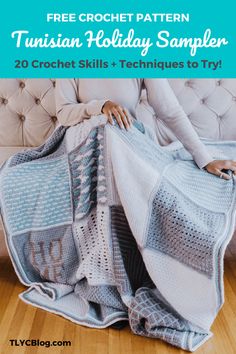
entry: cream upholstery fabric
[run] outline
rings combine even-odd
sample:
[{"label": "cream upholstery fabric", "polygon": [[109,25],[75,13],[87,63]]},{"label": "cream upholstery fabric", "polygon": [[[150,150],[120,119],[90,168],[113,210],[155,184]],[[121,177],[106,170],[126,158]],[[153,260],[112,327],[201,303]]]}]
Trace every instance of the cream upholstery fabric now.
[{"label": "cream upholstery fabric", "polygon": [[[216,140],[236,140],[236,79],[170,79],[169,81],[173,89],[190,120],[200,137]],[[156,131],[159,142],[163,145],[165,145],[176,139],[167,127],[166,128],[160,120],[156,126]],[[144,98],[144,102],[146,105],[145,98]]]},{"label": "cream upholstery fabric", "polygon": [[35,146],[40,144],[53,132],[56,123],[54,94],[55,80],[44,79],[30,79],[26,80],[10,79],[0,79],[0,147],[19,146]]}]

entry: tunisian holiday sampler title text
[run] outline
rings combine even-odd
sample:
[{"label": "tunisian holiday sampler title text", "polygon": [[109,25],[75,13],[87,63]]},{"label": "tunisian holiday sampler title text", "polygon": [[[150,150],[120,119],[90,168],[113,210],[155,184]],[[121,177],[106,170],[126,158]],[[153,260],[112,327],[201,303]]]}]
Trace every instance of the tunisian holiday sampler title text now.
[{"label": "tunisian holiday sampler title text", "polygon": [[[140,35],[135,28],[135,24],[141,24],[154,23],[165,26],[169,23],[187,23],[191,21],[191,17],[189,13],[78,13],[47,13],[44,20],[48,23],[63,24],[76,22],[82,24],[86,24],[90,25],[106,23],[118,24],[112,31],[99,28],[94,30],[87,28],[86,31],[79,31],[73,36],[60,32],[51,34],[49,33],[41,33],[35,36],[26,28],[16,29],[10,33],[14,44],[18,48],[79,48],[83,47],[92,48],[135,48],[140,51],[140,56],[145,57],[154,48],[185,48],[193,58],[196,55],[199,48],[219,48],[223,46],[227,46],[229,43],[228,39],[222,36],[218,33],[213,33],[212,29],[207,27],[202,31],[194,36],[188,37],[173,33],[165,28],[156,31],[154,24],[152,36],[145,36],[145,30],[142,32],[144,35]],[[122,29],[118,26],[125,23],[130,24],[129,28]]]}]

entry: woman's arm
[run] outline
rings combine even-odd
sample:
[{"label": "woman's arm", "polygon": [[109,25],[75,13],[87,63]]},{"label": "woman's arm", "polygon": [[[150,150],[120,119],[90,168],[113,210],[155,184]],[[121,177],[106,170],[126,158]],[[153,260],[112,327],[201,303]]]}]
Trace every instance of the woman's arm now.
[{"label": "woman's arm", "polygon": [[229,160],[214,160],[207,150],[205,146],[201,141],[185,113],[179,103],[174,93],[169,84],[167,79],[144,79],[144,83],[146,87],[148,100],[151,105],[158,116],[172,131],[185,147],[192,155],[199,168],[205,168],[210,173],[225,179],[228,180],[232,178],[224,170],[232,170],[236,176],[236,162]]},{"label": "woman's arm", "polygon": [[93,100],[86,103],[80,103],[78,100],[78,91],[75,79],[57,79],[56,84],[56,96],[55,94],[56,102],[56,106],[57,116],[60,123],[65,126],[70,126],[75,125],[79,123],[84,119],[89,118],[93,115],[98,115],[102,113],[102,108],[104,104],[107,100]]},{"label": "woman's arm", "polygon": [[116,119],[120,128],[124,128],[128,129],[131,124],[131,119],[128,113],[124,108],[113,102],[107,99],[97,100],[92,100],[87,103],[80,103],[78,97],[78,90],[75,79],[57,79],[56,86],[56,106],[57,116],[60,123],[65,126],[70,126],[75,125],[81,122],[85,119],[87,119],[94,115],[105,114],[110,124],[113,124],[113,118]]},{"label": "woman's arm", "polygon": [[180,105],[174,93],[169,84],[167,79],[144,79],[144,83],[147,90],[147,97],[150,104],[153,108],[158,117],[162,120],[164,124],[170,128],[177,138],[177,139],[181,141],[185,148],[190,152],[199,168],[202,168],[212,161],[214,161],[212,157],[208,152],[204,144],[202,143],[183,109]]}]

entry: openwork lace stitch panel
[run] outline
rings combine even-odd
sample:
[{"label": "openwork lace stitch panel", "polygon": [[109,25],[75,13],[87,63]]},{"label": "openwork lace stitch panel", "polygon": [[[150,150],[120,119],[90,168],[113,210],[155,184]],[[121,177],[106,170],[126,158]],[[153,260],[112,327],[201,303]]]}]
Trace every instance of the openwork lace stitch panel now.
[{"label": "openwork lace stitch panel", "polygon": [[79,255],[80,263],[77,274],[77,279],[87,278],[89,283],[93,285],[106,284],[115,285],[116,283],[114,278],[113,269],[112,253],[111,246],[109,225],[110,223],[109,208],[107,207],[97,206],[99,207],[93,209],[91,213],[87,217],[77,221],[74,224],[75,240]]},{"label": "openwork lace stitch panel", "polygon": [[[213,261],[214,245],[222,231],[222,226],[225,222],[225,214],[217,214],[202,208],[195,204],[178,192],[175,187],[171,185],[168,181],[164,181],[160,186],[158,191],[153,200],[152,205],[152,209],[147,237],[146,247],[156,249],[173,257],[185,264],[211,277],[214,268]],[[189,210],[192,211],[190,216]]]}]

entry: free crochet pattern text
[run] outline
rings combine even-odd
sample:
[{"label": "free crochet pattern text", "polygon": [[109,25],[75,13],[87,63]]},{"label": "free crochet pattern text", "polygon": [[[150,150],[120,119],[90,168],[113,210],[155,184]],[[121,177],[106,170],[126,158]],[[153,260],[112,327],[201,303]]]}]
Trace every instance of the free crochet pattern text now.
[{"label": "free crochet pattern text", "polygon": [[190,22],[190,13],[135,13],[137,14],[131,13],[82,13],[78,14],[74,13],[48,13],[46,17],[47,22],[54,22],[58,23],[59,22],[63,23],[70,22],[121,22],[142,22],[146,23],[151,22]]}]

